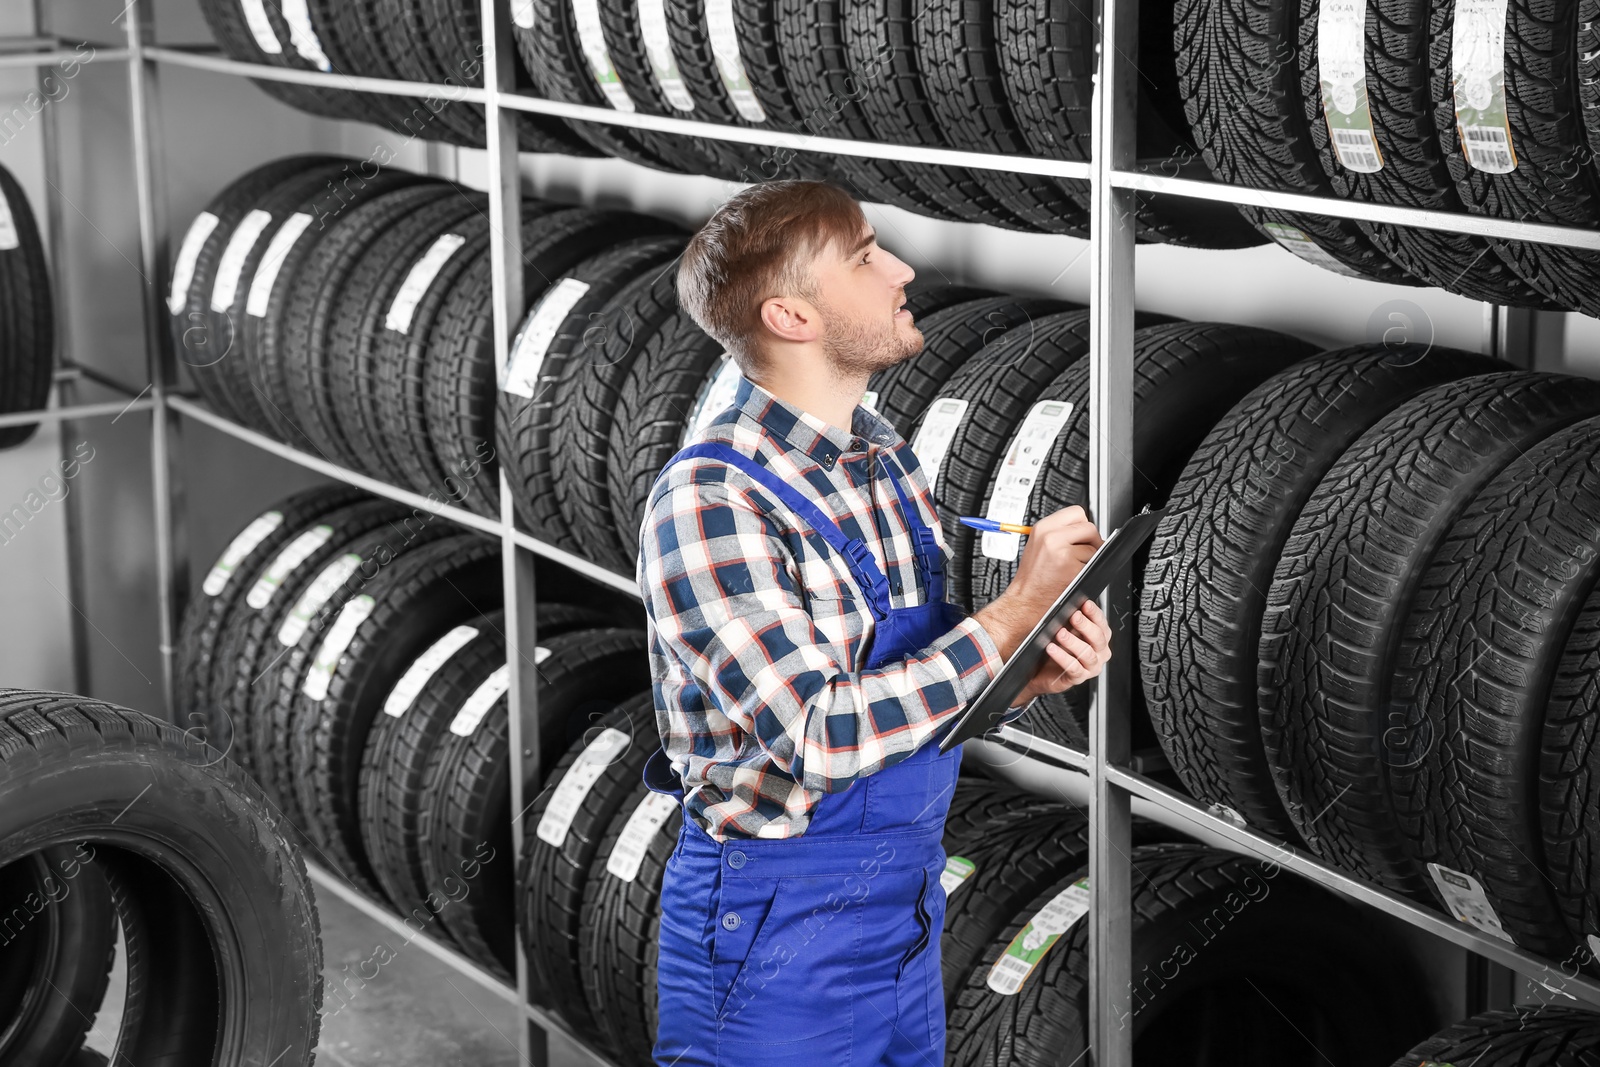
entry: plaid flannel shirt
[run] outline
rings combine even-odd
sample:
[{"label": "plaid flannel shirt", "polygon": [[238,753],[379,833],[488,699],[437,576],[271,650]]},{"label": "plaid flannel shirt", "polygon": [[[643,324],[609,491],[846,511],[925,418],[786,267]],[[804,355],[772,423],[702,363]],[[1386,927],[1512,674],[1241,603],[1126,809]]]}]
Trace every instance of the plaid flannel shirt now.
[{"label": "plaid flannel shirt", "polygon": [[[680,461],[653,487],[641,528],[637,577],[647,610],[651,667],[662,746],[685,783],[687,810],[714,839],[793,836],[803,833],[821,796],[909,757],[987,685],[1003,663],[992,637],[970,617],[927,647],[894,664],[862,671],[875,621],[845,562],[813,531],[742,472],[719,461],[697,458]],[[741,377],[734,400],[696,440],[724,441],[798,487],[850,536],[866,542],[889,584],[893,608],[921,603],[927,594],[917,571],[913,543],[878,454],[887,449],[909,480],[903,484],[949,559],[925,474],[908,444],[874,411],[857,405],[850,433],[824,422]]]}]

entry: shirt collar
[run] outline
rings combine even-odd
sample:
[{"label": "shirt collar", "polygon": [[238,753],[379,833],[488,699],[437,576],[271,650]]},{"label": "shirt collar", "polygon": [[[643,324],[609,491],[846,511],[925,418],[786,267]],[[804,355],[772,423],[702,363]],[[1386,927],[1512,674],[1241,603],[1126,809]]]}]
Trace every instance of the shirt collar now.
[{"label": "shirt collar", "polygon": [[893,427],[879,415],[859,403],[854,409],[850,431],[828,423],[818,417],[779,398],[742,375],[736,388],[733,405],[741,414],[758,423],[765,432],[830,469],[841,455],[865,450],[870,445],[886,448],[893,444],[897,436]]}]

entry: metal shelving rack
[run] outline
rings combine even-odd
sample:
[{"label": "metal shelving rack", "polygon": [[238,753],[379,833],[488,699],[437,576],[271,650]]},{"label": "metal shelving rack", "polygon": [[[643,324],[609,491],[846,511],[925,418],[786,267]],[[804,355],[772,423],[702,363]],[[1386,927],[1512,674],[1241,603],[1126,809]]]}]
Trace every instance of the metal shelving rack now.
[{"label": "metal shelving rack", "polygon": [[[212,50],[160,47],[153,44],[151,0],[131,0],[125,10],[127,47],[99,50],[100,59],[128,61],[142,268],[147,279],[167,278],[167,225],[155,86],[163,64],[223,74],[396,95],[438,96],[483,105],[487,118],[496,351],[503,357],[522,310],[514,296],[521,289],[520,182],[514,113],[521,111],[758,145],[1084,179],[1091,183],[1091,408],[1098,431],[1091,443],[1091,501],[1107,529],[1127,519],[1131,509],[1133,285],[1135,272],[1133,196],[1141,191],[1600,251],[1600,232],[1269,191],[1143,173],[1134,168],[1138,0],[1100,0],[1101,40],[1091,163],[860,142],[717,125],[545,100],[513,92],[509,0],[480,0],[487,43],[482,87],[446,86],[267,67],[225,59]],[[1091,825],[1091,1061],[1097,1067],[1132,1067],[1132,1030],[1116,1025],[1131,994],[1131,817],[1137,813],[1215,845],[1260,858],[1523,975],[1574,1001],[1600,1006],[1600,984],[1439,913],[1335,870],[1302,851],[1238,826],[1131,769],[1125,708],[1132,692],[1128,656],[1113,659],[1095,697],[1087,754],[1005,727],[992,739],[970,743],[969,752],[1033,788],[1088,803]],[[174,634],[187,589],[182,486],[174,467],[184,419],[200,423],[324,475],[501,539],[513,707],[527,707],[536,722],[534,556],[544,556],[612,589],[639,596],[635,583],[516,530],[508,482],[502,473],[499,520],[449,507],[301,452],[223,419],[178,393],[175,359],[168,343],[163,295],[153,282],[144,293],[149,384],[137,393],[86,368],[62,366],[60,375],[90,379],[127,397],[126,404],[88,404],[3,416],[0,424],[103,416],[130,410],[151,410],[163,678],[171,695]],[[520,1009],[530,1025],[519,1034],[520,1053],[527,1064],[547,1064],[549,1033],[572,1034],[528,999],[527,963],[518,945],[514,988],[423,935],[410,940]],[[520,716],[511,716],[513,844],[520,850],[524,790],[540,783],[522,775],[522,759],[540,765],[539,737],[520,735]],[[326,871],[312,867],[315,882],[399,934],[409,933],[400,920]],[[48,65],[73,57],[59,38],[37,38],[30,50],[0,55],[0,66]],[[1105,603],[1111,619],[1126,619],[1127,582]]]}]

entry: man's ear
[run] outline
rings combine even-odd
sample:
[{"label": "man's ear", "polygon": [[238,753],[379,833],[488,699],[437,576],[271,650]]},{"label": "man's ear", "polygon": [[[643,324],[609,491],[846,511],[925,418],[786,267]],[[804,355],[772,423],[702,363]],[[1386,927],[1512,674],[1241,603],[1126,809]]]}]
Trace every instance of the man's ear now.
[{"label": "man's ear", "polygon": [[821,317],[816,307],[800,297],[785,296],[768,298],[761,306],[761,319],[765,327],[781,340],[793,342],[808,342],[816,340],[821,336]]}]

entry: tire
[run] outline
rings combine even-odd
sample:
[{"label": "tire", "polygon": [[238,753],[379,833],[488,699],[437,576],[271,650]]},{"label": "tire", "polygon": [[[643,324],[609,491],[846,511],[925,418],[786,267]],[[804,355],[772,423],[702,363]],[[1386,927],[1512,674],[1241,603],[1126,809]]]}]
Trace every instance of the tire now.
[{"label": "tire", "polygon": [[661,907],[660,892],[667,860],[675,848],[684,817],[683,804],[677,801],[649,838],[632,879],[625,880],[607,869],[621,834],[644,805],[664,803],[672,799],[652,792],[640,781],[612,819],[584,884],[580,939],[584,991],[593,1018],[606,1020],[605,1041],[622,1062],[650,1063],[657,1024],[657,950]]},{"label": "tire", "polygon": [[[1164,502],[1200,442],[1245,393],[1284,368],[1315,353],[1313,346],[1275,331],[1217,323],[1173,323],[1141,327],[1134,334],[1134,509]],[[1023,521],[1031,522],[1076,503],[1089,511],[1089,367],[1080,360],[1037,395],[1036,401],[1057,400],[1071,405],[1070,415],[1048,449],[1030,492]],[[1025,722],[1041,736],[1086,751],[1094,681],[1042,698],[1041,714],[1029,713]],[[984,607],[999,597],[1016,576],[1017,559],[991,558],[981,550],[983,539],[971,540],[971,584],[974,609]],[[1134,749],[1157,744],[1141,692],[1134,690],[1131,708]],[[1005,444],[975,514],[989,514],[1001,468],[1015,442],[1015,432]],[[1132,603],[1137,604],[1145,560],[1142,554],[1134,559]]]},{"label": "tire", "polygon": [[965,774],[958,777],[947,811],[942,846],[949,855],[966,855],[974,850],[986,848],[988,840],[999,830],[1018,822],[1048,815],[1064,815],[1071,809],[1063,802],[1028,792],[1001,780],[990,779],[980,774]]},{"label": "tire", "polygon": [[[1179,0],[1175,9],[1177,66],[1186,114],[1208,166],[1219,181],[1286,192],[1331,196],[1337,193],[1322,169],[1310,132],[1296,52],[1315,27],[1298,22],[1300,0]],[[1413,286],[1417,282],[1379,250],[1356,223],[1324,217],[1242,207],[1238,211],[1267,236],[1320,266],[1376,280]]]},{"label": "tire", "polygon": [[1595,838],[1596,782],[1593,739],[1600,717],[1600,603],[1600,592],[1591,591],[1572,627],[1552,679],[1542,735],[1539,772],[1539,793],[1545,875],[1550,881],[1573,940],[1592,946],[1591,937],[1600,937],[1600,896],[1592,889],[1597,884]]},{"label": "tire", "polygon": [[[38,227],[26,197],[10,171],[0,165],[0,215],[10,220],[9,232],[15,232],[16,247],[0,250],[0,414],[44,408],[48,402],[54,367],[55,345],[55,322],[50,273]],[[27,441],[37,429],[35,424],[0,429],[0,449],[13,447]]]},{"label": "tire", "polygon": [[1539,820],[1539,764],[1546,707],[1566,643],[1600,577],[1600,562],[1593,550],[1600,533],[1600,418],[1570,425],[1526,451],[1479,491],[1443,538],[1419,584],[1397,655],[1394,701],[1428,724],[1436,738],[1410,774],[1396,774],[1393,789],[1403,810],[1420,816],[1401,822],[1420,861],[1438,863],[1476,877],[1502,926],[1518,945],[1546,957],[1597,969],[1592,951],[1574,937],[1562,918],[1560,897],[1544,874],[1543,837]]},{"label": "tire", "polygon": [[[426,416],[430,446],[450,476],[461,480],[466,488],[465,507],[490,517],[498,517],[499,461],[495,451],[495,431],[497,363],[493,335],[493,289],[488,255],[471,261],[446,297],[429,338],[429,350],[424,366]],[[581,208],[555,212],[525,224],[523,244],[525,278],[520,308],[524,311],[552,282],[586,258],[630,236],[652,236],[676,230],[669,222],[628,212],[596,211]]]},{"label": "tire", "polygon": [[[307,0],[308,13],[331,69],[344,74],[402,80],[401,74],[381,40],[389,20],[378,9],[378,0]],[[361,94],[361,119],[388,129],[407,138],[444,139],[442,125],[434,109],[421,99],[383,94]]]},{"label": "tire", "polygon": [[[293,69],[319,69],[302,55],[296,45],[297,39],[276,7],[261,9],[267,20],[265,32],[271,39],[276,50],[270,51],[262,47],[243,15],[242,7],[227,0],[202,0],[201,9],[218,43],[231,59]],[[360,119],[370,106],[369,95],[251,78],[251,82],[270,96],[287,105],[309,113],[335,119]],[[317,36],[313,25],[312,36]]]},{"label": "tire", "polygon": [[0,915],[4,915],[5,940],[0,960],[0,1056],[9,1064],[58,1064],[70,1062],[81,1046],[105,997],[117,944],[117,926],[109,884],[94,859],[94,849],[82,843],[45,848],[0,868]]},{"label": "tire", "polygon": [[[560,760],[525,817],[526,832],[519,875],[519,925],[533,980],[543,1003],[552,1007],[574,1030],[595,1037],[600,1033],[584,993],[585,956],[580,934],[584,894],[605,834],[625,802],[637,799],[636,790],[645,762],[659,741],[653,693],[647,691],[626,700],[594,722]],[[582,796],[564,829],[556,816],[544,830],[559,845],[540,836],[542,824],[558,789],[577,761],[602,762],[604,769]],[[606,747],[588,749],[603,736]],[[609,729],[623,736],[605,735]]]},{"label": "tire", "polygon": [[[279,1064],[310,1067],[317,1041],[323,984],[317,914],[303,863],[279,832],[276,815],[242,771],[175,727],[128,710],[74,696],[10,690],[0,700],[0,866],[10,865],[47,847],[85,844],[112,886],[127,947],[127,986],[134,1011],[124,1010],[117,1048],[117,1062],[241,1062],[262,1048],[278,1050]],[[226,955],[212,951],[214,943],[229,946]]]},{"label": "tire", "polygon": [[[1366,913],[1305,881],[1281,877],[1281,868],[1193,845],[1152,845],[1135,849],[1132,925],[1134,987],[1120,1022],[1131,1027],[1138,1062],[1167,1063],[1234,1062],[1291,1062],[1320,1055],[1335,1063],[1376,1063],[1436,1024],[1417,969],[1400,942],[1375,932]],[[1071,1063],[1088,1048],[1088,921],[1076,921],[1047,948],[1015,995],[1000,994],[986,985],[994,962],[1048,902],[1088,874],[1081,868],[1036,896],[988,947],[951,1008],[946,1063],[963,1065]],[[1227,1027],[1214,1026],[1223,1003],[1238,1004],[1266,1000],[1259,1011],[1229,1014]],[[1302,966],[1306,957],[1319,961],[1314,969]]]},{"label": "tire", "polygon": [[[459,879],[464,895],[457,905],[445,908],[440,916],[452,936],[468,955],[502,977],[513,973],[516,936],[516,892],[510,831],[509,726],[504,692],[505,669],[503,652],[500,668],[480,685],[482,695],[500,694],[474,725],[453,723],[429,758],[419,835],[424,844],[424,867],[430,886],[444,886],[449,878]],[[540,644],[551,652],[539,665],[540,741],[545,775],[591,723],[624,699],[650,686],[645,637],[640,631],[608,628],[570,632]],[[475,859],[482,870],[472,871]]]},{"label": "tire", "polygon": [[1413,1047],[1410,1052],[1394,1061],[1392,1067],[1419,1067],[1451,1061],[1489,1067],[1600,1067],[1600,1020],[1593,1011],[1540,1005],[1507,1010],[1484,1012],[1450,1026]]},{"label": "tire", "polygon": [[[586,360],[603,337],[594,328],[606,304],[639,275],[658,272],[673,264],[684,246],[682,237],[669,236],[622,242],[579,263],[551,286],[530,310],[511,345],[510,370],[501,374],[496,431],[497,450],[508,476],[518,515],[525,527],[536,536],[569,552],[586,555],[586,537],[568,527],[561,512],[553,470],[554,427],[559,418],[561,383],[576,363]],[[526,388],[532,397],[511,390]]]},{"label": "tire", "polygon": [[1513,372],[1480,376],[1430,389],[1395,410],[1355,441],[1322,479],[1299,513],[1273,574],[1260,636],[1258,701],[1265,752],[1281,798],[1301,837],[1327,862],[1398,892],[1428,900],[1429,875],[1416,860],[1401,825],[1420,816],[1396,806],[1390,790],[1391,767],[1405,771],[1437,739],[1424,721],[1393,697],[1397,653],[1411,604],[1434,553],[1476,494],[1504,468],[1553,432],[1600,412],[1600,384],[1570,377]]},{"label": "tire", "polygon": [[378,881],[361,842],[359,770],[371,723],[405,668],[443,633],[500,606],[503,579],[498,542],[472,532],[448,537],[401,554],[345,604],[335,621],[327,627],[295,696],[297,726],[291,760],[303,810],[312,815],[306,828],[321,853],[356,882],[375,886]]},{"label": "tire", "polygon": [[638,276],[596,312],[588,334],[596,343],[584,347],[557,384],[554,420],[551,430],[551,476],[564,525],[584,544],[583,554],[595,562],[618,573],[632,573],[633,564],[626,555],[613,516],[608,473],[613,465],[610,445],[622,393],[637,359],[655,333],[678,314],[675,263]]},{"label": "tire", "polygon": [[1227,807],[1263,833],[1293,841],[1297,834],[1277,795],[1263,749],[1255,687],[1260,634],[1271,576],[1297,516],[1320,480],[1356,438],[1398,406],[1432,385],[1506,368],[1504,363],[1453,350],[1363,345],[1323,354],[1278,374],[1253,390],[1207,435],[1185,467],[1168,500],[1167,510],[1149,549],[1139,610],[1139,652],[1146,703],[1166,756],[1187,789],[1199,802]]},{"label": "tire", "polygon": [[621,389],[613,416],[606,474],[615,533],[629,574],[634,570],[639,551],[638,533],[651,487],[666,461],[684,445],[690,409],[723,355],[723,345],[703,332],[686,311],[676,310],[644,344]]}]

